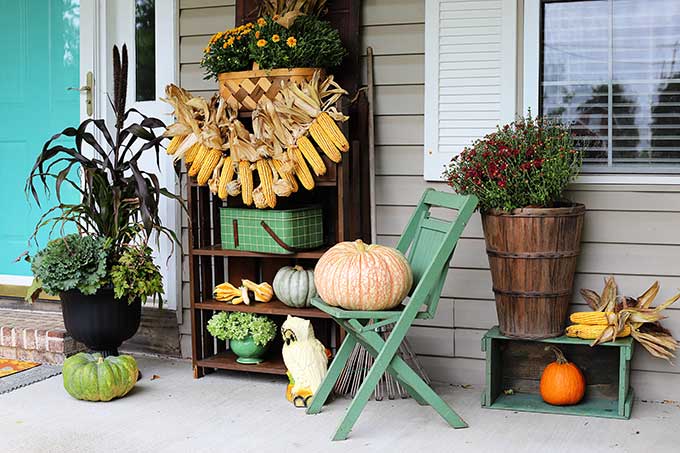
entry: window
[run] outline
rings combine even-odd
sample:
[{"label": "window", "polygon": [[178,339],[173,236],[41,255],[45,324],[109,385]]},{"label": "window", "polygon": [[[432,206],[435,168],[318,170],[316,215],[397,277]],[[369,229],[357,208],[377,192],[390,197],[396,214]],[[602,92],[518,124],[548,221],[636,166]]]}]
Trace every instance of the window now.
[{"label": "window", "polygon": [[156,73],[155,69],[156,65],[155,56],[155,0],[136,0],[135,5],[135,25],[136,85],[136,101],[150,101],[155,100],[155,81]]},{"label": "window", "polygon": [[607,172],[644,172],[673,169],[680,170],[680,65],[680,0],[612,0],[552,1],[544,0],[541,6],[539,89],[539,113],[571,124],[579,147],[584,150],[584,171]]}]

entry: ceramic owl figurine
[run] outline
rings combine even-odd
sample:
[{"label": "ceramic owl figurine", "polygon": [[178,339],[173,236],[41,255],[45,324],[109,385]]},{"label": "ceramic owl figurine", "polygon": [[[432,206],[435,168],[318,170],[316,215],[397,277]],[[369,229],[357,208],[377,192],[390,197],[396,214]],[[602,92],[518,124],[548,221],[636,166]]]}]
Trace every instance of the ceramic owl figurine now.
[{"label": "ceramic owl figurine", "polygon": [[288,386],[286,396],[297,407],[307,407],[327,373],[328,358],[327,351],[323,344],[315,337],[313,327],[309,320],[296,317],[288,316],[281,328],[284,342],[282,354],[290,382]]}]

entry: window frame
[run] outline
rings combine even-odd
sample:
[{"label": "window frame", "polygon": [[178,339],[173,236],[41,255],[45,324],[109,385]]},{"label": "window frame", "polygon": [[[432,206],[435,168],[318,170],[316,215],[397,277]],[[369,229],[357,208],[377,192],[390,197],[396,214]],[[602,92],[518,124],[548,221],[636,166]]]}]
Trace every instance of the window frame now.
[{"label": "window frame", "polygon": [[[543,4],[559,0],[524,0],[523,23],[523,68],[522,99],[525,112],[529,109],[536,114],[540,113],[540,97],[542,57],[541,53],[542,39],[542,12]],[[654,169],[647,166],[631,166],[606,168],[584,165],[583,169],[576,182],[591,184],[675,184],[680,185],[680,167],[660,166]]]}]

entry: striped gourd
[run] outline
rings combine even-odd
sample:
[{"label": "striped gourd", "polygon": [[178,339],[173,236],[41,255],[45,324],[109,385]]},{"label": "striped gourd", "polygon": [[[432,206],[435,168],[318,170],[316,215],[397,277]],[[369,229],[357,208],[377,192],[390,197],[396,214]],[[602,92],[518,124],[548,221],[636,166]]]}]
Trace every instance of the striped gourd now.
[{"label": "striped gourd", "polygon": [[203,163],[209,152],[208,148],[204,145],[200,145],[197,153],[189,169],[188,174],[191,178],[197,176],[201,168]]},{"label": "striped gourd", "polygon": [[284,171],[284,166],[282,162],[276,159],[272,159],[271,162],[279,176],[290,184],[293,192],[297,192],[299,188],[298,185],[297,180],[294,175],[294,171]]},{"label": "striped gourd", "polygon": [[[566,335],[569,337],[575,337],[583,339],[595,339],[599,337],[605,329],[610,327],[607,325],[596,325],[574,324],[575,325],[568,326],[566,330]],[[631,332],[630,326],[626,324],[621,332],[617,333],[617,338],[629,336]]]},{"label": "striped gourd", "polygon": [[[341,161],[342,157],[340,152],[326,132],[321,127],[318,121],[314,120],[309,127],[310,134],[321,149],[332,161],[337,163]],[[300,146],[300,142],[298,138],[298,143]]]},{"label": "striped gourd", "polygon": [[314,282],[319,295],[327,304],[351,310],[388,310],[400,304],[409,292],[413,283],[413,277],[410,265],[402,253],[395,249],[380,245],[368,245],[359,240],[352,242],[344,242],[337,244],[330,249],[319,259],[314,272]]},{"label": "striped gourd", "polygon": [[596,325],[607,325],[615,323],[617,320],[617,315],[612,312],[600,312],[593,311],[589,312],[575,312],[570,315],[570,321],[575,324]]},{"label": "striped gourd", "polygon": [[318,176],[324,175],[326,172],[326,167],[321,157],[316,149],[310,140],[305,136],[300,136],[297,141],[297,146],[311,166],[314,173]]},{"label": "striped gourd", "polygon": [[274,208],[276,205],[276,196],[273,190],[273,179],[271,169],[265,159],[260,159],[256,162],[256,166],[262,187],[262,191],[266,201],[266,203],[270,208]]},{"label": "striped gourd", "polygon": [[321,127],[337,148],[344,152],[349,150],[349,143],[335,121],[326,112],[322,112],[317,116],[316,121]]},{"label": "striped gourd", "polygon": [[314,188],[315,184],[313,177],[300,151],[297,147],[292,147],[288,149],[288,151],[294,164],[295,172],[303,186],[308,190],[312,190]]},{"label": "striped gourd", "polygon": [[250,206],[253,202],[252,194],[253,192],[253,180],[252,171],[250,167],[250,162],[246,160],[241,160],[239,163],[239,176],[241,184],[241,193],[242,199],[244,204]]},{"label": "striped gourd", "polygon": [[213,148],[208,151],[207,155],[204,160],[200,170],[197,177],[197,184],[200,186],[206,185],[219,161],[222,157],[222,154],[220,150],[216,148]]},{"label": "striped gourd", "polygon": [[227,189],[227,184],[233,179],[235,172],[233,162],[231,156],[226,156],[224,160],[219,180],[218,193],[218,197],[223,200],[227,199],[228,194]]},{"label": "striped gourd", "polygon": [[172,137],[172,138],[166,149],[166,153],[169,155],[174,155],[177,150],[186,137],[185,135],[179,135]]}]

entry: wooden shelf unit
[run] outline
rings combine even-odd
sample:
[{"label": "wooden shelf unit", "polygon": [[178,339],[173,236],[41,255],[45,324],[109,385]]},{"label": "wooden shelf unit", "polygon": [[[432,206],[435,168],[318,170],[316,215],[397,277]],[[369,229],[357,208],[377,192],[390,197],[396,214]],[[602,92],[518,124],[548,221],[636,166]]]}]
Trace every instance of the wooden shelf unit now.
[{"label": "wooden shelf unit", "polygon": [[[324,252],[335,243],[359,238],[370,242],[370,197],[368,153],[368,101],[364,91],[359,91],[355,101],[350,104],[349,99],[354,98],[361,84],[360,61],[360,0],[335,0],[329,3],[329,11],[326,17],[340,32],[341,39],[350,53],[335,72],[336,80],[351,94],[339,108],[351,118],[342,128],[350,143],[350,150],[342,155],[342,162],[337,165],[322,155],[327,168],[327,174],[315,178],[316,186],[312,192],[302,188],[290,197],[277,199],[277,209],[317,204],[323,207],[324,235],[324,246],[318,249],[287,255],[278,255],[221,249],[219,208],[225,205],[236,207],[243,206],[239,198],[230,198],[224,202],[210,193],[207,187],[198,187],[192,179],[187,181],[188,208],[190,217],[189,234],[189,260],[192,342],[192,361],[195,379],[217,369],[255,372],[273,374],[285,374],[281,353],[282,340],[279,334],[271,346],[265,362],[257,365],[246,365],[238,363],[225,342],[214,339],[207,331],[207,323],[212,315],[221,311],[251,312],[267,315],[280,325],[287,315],[300,316],[311,320],[318,338],[333,351],[339,346],[340,334],[336,326],[325,313],[313,308],[300,309],[288,307],[277,300],[266,303],[230,305],[213,299],[212,291],[215,285],[228,281],[239,287],[243,278],[258,282],[266,281],[272,283],[275,274],[282,266],[298,264],[311,269]],[[236,0],[236,24],[252,19],[248,14],[257,10],[257,2],[253,0]],[[252,115],[248,112],[240,112],[239,117],[247,125]]]}]

